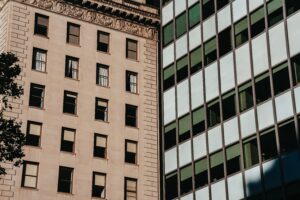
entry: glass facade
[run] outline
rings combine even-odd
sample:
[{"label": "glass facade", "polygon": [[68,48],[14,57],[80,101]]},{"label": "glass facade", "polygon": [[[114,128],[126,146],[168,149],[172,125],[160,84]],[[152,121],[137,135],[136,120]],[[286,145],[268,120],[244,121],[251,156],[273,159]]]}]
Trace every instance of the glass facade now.
[{"label": "glass facade", "polygon": [[166,200],[180,199],[185,200],[221,200],[260,199],[264,200],[283,199],[300,199],[300,150],[299,146],[300,112],[300,31],[299,26],[300,20],[299,3],[294,0],[189,0],[166,0],[161,2],[162,24],[162,36],[161,49],[162,55],[161,70],[162,132],[161,136],[162,144],[162,197]]}]

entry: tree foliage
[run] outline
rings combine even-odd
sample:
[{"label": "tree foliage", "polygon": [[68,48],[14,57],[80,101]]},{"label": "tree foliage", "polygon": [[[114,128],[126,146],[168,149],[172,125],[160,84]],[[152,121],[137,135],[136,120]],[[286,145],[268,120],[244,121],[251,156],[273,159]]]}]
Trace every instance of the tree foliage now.
[{"label": "tree foliage", "polygon": [[[16,120],[18,119],[4,117],[4,112],[12,109],[12,107],[9,103],[9,98],[14,99],[18,99],[23,94],[23,90],[22,86],[18,85],[16,81],[17,76],[21,74],[21,67],[17,64],[18,58],[14,54],[10,53],[2,53],[0,56],[0,162],[12,162],[16,166],[20,165],[24,156],[23,152],[22,147],[25,141],[25,135],[20,131],[21,123]],[[0,166],[0,174],[5,174],[5,169]]]}]

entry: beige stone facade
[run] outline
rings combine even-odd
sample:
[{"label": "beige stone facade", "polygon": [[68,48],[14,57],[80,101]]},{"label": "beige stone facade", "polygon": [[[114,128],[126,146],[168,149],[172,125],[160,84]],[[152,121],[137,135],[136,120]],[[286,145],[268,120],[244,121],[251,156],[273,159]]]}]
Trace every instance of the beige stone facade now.
[{"label": "beige stone facade", "polygon": [[[6,115],[22,120],[22,129],[25,134],[28,120],[42,123],[42,129],[40,147],[25,146],[25,160],[39,163],[37,187],[33,189],[21,186],[22,174],[22,168],[13,168],[8,164],[4,164],[8,169],[8,174],[0,178],[0,200],[83,200],[92,199],[92,175],[94,171],[106,174],[106,192],[105,199],[112,200],[124,200],[124,177],[137,179],[137,200],[152,200],[159,199],[158,119],[157,72],[157,51],[158,47],[157,34],[155,26],[158,22],[157,10],[142,4],[121,3],[99,0],[81,2],[82,4],[56,0],[9,0],[0,2],[0,52],[9,51],[15,53],[19,58],[23,71],[18,81],[24,88],[24,93],[21,100],[13,100],[13,110]],[[57,193],[59,166],[73,167],[72,194]],[[61,135],[62,127],[68,127],[76,130],[75,149],[73,154],[60,151]],[[40,109],[29,106],[30,83],[45,85],[44,102],[44,107]],[[107,159],[93,158],[94,133],[99,133],[107,136]],[[33,47],[47,50],[47,57],[46,72],[39,72],[32,70]],[[63,99],[65,90],[77,92],[77,111],[76,115],[63,114]],[[65,55],[73,56],[79,58],[79,78],[75,80],[65,77]],[[36,13],[42,14],[49,17],[49,26],[48,37],[42,37],[34,34],[34,22]],[[137,164],[124,163],[125,139],[134,141],[138,143]],[[95,97],[103,98],[108,100],[108,122],[95,120]],[[73,45],[66,43],[67,22],[80,24],[80,45]],[[109,87],[103,87],[96,85],[96,63],[104,64],[109,66]],[[138,73],[138,94],[133,94],[125,90],[125,74],[126,70]],[[137,128],[125,126],[125,104],[138,106]],[[110,34],[109,43],[109,53],[102,53],[97,50],[97,31],[103,31]],[[126,38],[138,41],[138,60],[131,60],[126,58]]]}]

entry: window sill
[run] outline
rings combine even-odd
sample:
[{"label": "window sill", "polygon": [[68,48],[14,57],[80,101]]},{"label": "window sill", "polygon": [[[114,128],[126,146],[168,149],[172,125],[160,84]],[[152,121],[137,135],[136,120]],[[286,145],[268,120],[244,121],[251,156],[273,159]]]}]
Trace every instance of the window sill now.
[{"label": "window sill", "polygon": [[131,163],[125,162],[125,165],[134,166],[135,167],[139,167],[139,164]]},{"label": "window sill", "polygon": [[42,147],[40,146],[35,146],[26,144],[23,146],[28,147],[32,149],[42,150]]},{"label": "window sill", "polygon": [[57,192],[58,195],[63,195],[70,196],[74,196],[76,194],[72,193],[62,192]]},{"label": "window sill", "polygon": [[74,47],[77,47],[81,48],[81,45],[79,44],[75,44],[67,42],[66,43],[66,44]]},{"label": "window sill", "polygon": [[108,124],[109,124],[109,121],[106,121],[98,119],[93,119],[97,122],[102,122]]},{"label": "window sill", "polygon": [[43,74],[49,74],[45,71],[41,71],[33,69],[30,69],[34,72],[35,72]]},{"label": "window sill", "polygon": [[138,92],[136,93],[128,91],[126,91],[127,94],[131,94],[139,96],[139,93]]},{"label": "window sill", "polygon": [[60,154],[61,153],[68,155],[75,156],[78,155],[74,152],[71,152],[60,150]]},{"label": "window sill", "polygon": [[93,159],[99,160],[102,161],[108,162],[108,159],[106,158],[98,157],[93,155]]},{"label": "window sill", "polygon": [[42,35],[34,33],[34,36],[41,38],[48,39],[50,39],[49,36]]},{"label": "window sill", "polygon": [[63,77],[67,80],[71,80],[79,82],[81,80],[73,78],[69,77]]},{"label": "window sill", "polygon": [[46,110],[42,107],[43,108],[39,107],[31,106],[29,104],[29,108],[33,109],[42,110],[40,111],[44,111]]},{"label": "window sill", "polygon": [[137,59],[135,59],[137,60],[126,57],[127,60],[139,63],[140,61]]},{"label": "window sill", "polygon": [[21,186],[21,189],[33,191],[39,191],[39,189],[37,188],[28,187],[24,186]]},{"label": "window sill", "polygon": [[103,200],[108,200],[106,198],[98,197],[92,197],[92,199]]},{"label": "window sill", "polygon": [[104,86],[97,84],[95,85],[98,87],[110,89],[110,88],[109,84],[108,86]]},{"label": "window sill", "polygon": [[97,49],[97,53],[98,52],[105,55],[112,55],[110,54],[112,53],[108,52],[101,51]]},{"label": "window sill", "polygon": [[67,113],[63,112],[64,115],[75,117],[79,117],[78,116],[77,114]]},{"label": "window sill", "polygon": [[138,130],[140,129],[138,127],[128,126],[130,125],[125,125],[126,128],[130,128]]}]

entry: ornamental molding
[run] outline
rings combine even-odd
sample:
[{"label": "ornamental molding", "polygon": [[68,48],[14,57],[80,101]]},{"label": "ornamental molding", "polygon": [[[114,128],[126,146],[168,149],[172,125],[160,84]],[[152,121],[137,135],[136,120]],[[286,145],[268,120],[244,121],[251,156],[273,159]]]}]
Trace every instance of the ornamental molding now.
[{"label": "ornamental molding", "polygon": [[[98,11],[99,10],[83,7],[82,5],[78,5],[74,3],[69,3],[64,0],[14,0],[16,1],[42,9],[50,11],[56,13],[64,15],[81,20],[92,23],[109,28],[117,30],[138,36],[153,40],[158,40],[158,32],[157,27],[160,21],[155,21],[155,22],[151,19],[143,20],[143,22],[149,22],[147,24],[143,23],[139,23],[129,19],[133,15],[130,13],[125,13],[119,10],[116,10],[118,8],[114,8],[115,10],[107,9],[110,13]],[[116,14],[121,14],[122,17],[120,17]],[[100,2],[104,0],[96,0]],[[115,11],[114,13],[111,11]],[[145,17],[141,18],[145,19]],[[149,20],[151,20],[150,24]]]}]

